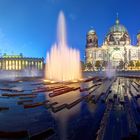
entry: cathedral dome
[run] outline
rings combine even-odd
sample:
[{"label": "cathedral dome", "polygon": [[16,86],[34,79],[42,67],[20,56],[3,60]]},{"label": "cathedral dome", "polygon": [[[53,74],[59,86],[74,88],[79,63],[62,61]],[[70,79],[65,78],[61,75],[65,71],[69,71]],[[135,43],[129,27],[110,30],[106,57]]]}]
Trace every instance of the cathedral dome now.
[{"label": "cathedral dome", "polygon": [[109,33],[118,32],[128,33],[127,29],[122,25],[120,23],[118,18],[116,21],[116,24],[112,26],[109,30]]},{"label": "cathedral dome", "polygon": [[131,41],[130,38],[129,34],[126,28],[124,27],[126,26],[121,25],[119,21],[118,17],[117,17],[115,25],[114,25],[110,28],[108,33],[107,34],[105,38],[105,44],[110,45],[129,45]]}]

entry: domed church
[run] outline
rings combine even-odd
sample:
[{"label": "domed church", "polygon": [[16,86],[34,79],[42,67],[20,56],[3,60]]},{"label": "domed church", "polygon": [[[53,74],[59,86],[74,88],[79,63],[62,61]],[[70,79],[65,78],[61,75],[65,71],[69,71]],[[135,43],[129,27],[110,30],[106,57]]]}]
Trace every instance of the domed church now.
[{"label": "domed church", "polygon": [[[130,69],[130,68],[133,64],[133,66],[137,63],[139,63],[140,66],[140,31],[137,35],[137,45],[135,46],[131,45],[131,39],[127,30],[124,25],[120,24],[118,17],[117,18],[115,24],[109,30],[109,31],[106,36],[102,46],[99,46],[98,43],[98,37],[95,30],[91,29],[87,34],[86,39],[86,49],[85,53],[86,63],[88,65],[90,64],[95,71],[97,68],[97,66],[103,68],[101,69],[105,68],[109,62],[113,68],[118,69],[126,69],[124,70]],[[87,69],[88,71],[88,66]]]}]

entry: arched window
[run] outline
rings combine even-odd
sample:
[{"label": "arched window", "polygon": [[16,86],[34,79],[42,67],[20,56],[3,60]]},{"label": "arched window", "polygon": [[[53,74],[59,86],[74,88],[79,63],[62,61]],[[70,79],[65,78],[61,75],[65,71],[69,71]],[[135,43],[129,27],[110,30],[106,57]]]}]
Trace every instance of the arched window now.
[{"label": "arched window", "polygon": [[92,39],[91,40],[90,38],[89,43],[92,43]]}]

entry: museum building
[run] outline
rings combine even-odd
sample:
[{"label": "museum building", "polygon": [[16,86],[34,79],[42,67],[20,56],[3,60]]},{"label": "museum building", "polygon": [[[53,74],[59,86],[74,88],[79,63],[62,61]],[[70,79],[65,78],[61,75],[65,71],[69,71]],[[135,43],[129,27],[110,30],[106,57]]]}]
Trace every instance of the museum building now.
[{"label": "museum building", "polygon": [[0,57],[0,70],[5,71],[21,71],[27,69],[25,70],[30,70],[35,69],[41,71],[43,70],[44,64],[44,58],[37,58],[29,57],[25,57],[21,54],[17,55],[7,55],[6,53],[4,54]]}]

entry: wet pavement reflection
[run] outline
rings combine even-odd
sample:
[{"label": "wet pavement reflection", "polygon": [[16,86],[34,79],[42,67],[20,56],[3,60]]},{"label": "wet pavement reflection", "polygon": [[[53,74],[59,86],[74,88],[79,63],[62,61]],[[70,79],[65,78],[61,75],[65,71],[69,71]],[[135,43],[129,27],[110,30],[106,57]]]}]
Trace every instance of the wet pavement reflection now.
[{"label": "wet pavement reflection", "polygon": [[140,93],[140,80],[136,78],[131,79],[118,77],[118,78],[107,79],[105,78],[99,78],[83,83],[73,83],[68,85],[62,84],[52,84],[48,85],[44,83],[42,79],[27,80],[9,81],[0,81],[0,139],[39,139],[62,140],[78,140],[76,139],[85,140],[102,139],[109,140],[107,139],[118,140],[124,138],[139,138],[140,114],[140,99],[139,101]]}]

